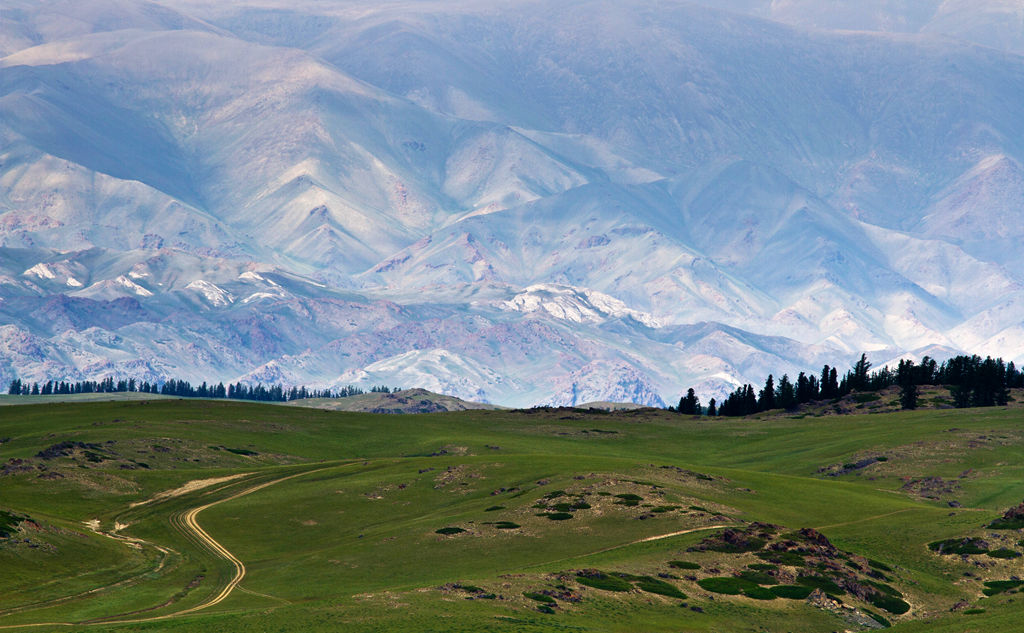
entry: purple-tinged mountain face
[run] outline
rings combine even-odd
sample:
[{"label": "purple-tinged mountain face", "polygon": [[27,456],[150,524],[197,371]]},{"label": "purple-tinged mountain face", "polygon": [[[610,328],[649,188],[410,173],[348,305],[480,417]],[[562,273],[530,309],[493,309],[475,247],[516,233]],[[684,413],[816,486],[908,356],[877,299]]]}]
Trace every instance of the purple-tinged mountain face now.
[{"label": "purple-tinged mountain face", "polygon": [[622,400],[662,406],[692,384],[704,400],[767,375],[845,365],[865,350],[877,365],[906,354],[981,353],[1024,362],[1024,204],[1023,44],[1006,19],[1006,2],[805,2],[738,0],[720,3],[572,2],[262,2],[13,0],[0,30],[0,379],[173,378],[335,386],[402,385],[514,406]]}]

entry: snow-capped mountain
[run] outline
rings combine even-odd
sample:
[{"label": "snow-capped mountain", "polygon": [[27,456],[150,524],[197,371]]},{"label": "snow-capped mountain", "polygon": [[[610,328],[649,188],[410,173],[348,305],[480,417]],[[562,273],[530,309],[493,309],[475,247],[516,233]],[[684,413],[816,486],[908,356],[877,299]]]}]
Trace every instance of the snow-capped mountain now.
[{"label": "snow-capped mountain", "polygon": [[692,384],[706,398],[767,374],[843,366],[864,350],[878,363],[925,350],[966,351],[1024,361],[1024,264],[1016,249],[1024,235],[1024,56],[1024,34],[1013,2],[733,0],[714,2],[424,0],[392,4],[363,1],[9,0],[0,16],[0,380],[123,376],[300,383],[416,386],[509,405],[624,399],[662,405]]}]

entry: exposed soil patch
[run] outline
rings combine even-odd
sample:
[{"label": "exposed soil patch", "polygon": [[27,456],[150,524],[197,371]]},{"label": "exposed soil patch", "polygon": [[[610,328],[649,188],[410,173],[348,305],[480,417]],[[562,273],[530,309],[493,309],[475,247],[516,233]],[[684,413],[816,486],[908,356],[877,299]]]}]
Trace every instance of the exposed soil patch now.
[{"label": "exposed soil patch", "polygon": [[240,473],[234,475],[189,481],[182,486],[171,490],[160,492],[147,500],[130,504],[130,507],[135,507],[171,498],[177,497],[218,484],[231,481],[251,475],[253,473]]},{"label": "exposed soil patch", "polygon": [[924,498],[938,500],[945,496],[950,496],[955,495],[961,491],[962,487],[958,481],[954,480],[946,480],[940,477],[931,476],[917,479],[911,479],[901,486],[901,490]]},{"label": "exposed soil patch", "polygon": [[476,470],[474,470],[465,465],[459,465],[455,466],[449,466],[434,478],[435,483],[434,488],[439,490],[448,488],[461,493],[467,493],[471,491],[470,484],[470,480],[475,480],[482,479],[483,475]]}]

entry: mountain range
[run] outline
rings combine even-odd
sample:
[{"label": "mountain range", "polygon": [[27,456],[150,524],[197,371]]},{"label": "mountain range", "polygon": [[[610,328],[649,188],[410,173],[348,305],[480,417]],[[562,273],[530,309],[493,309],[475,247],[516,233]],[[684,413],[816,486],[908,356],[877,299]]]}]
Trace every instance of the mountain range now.
[{"label": "mountain range", "polygon": [[907,357],[978,353],[1024,362],[1024,127],[1024,9],[1005,0],[719,1],[405,1],[8,0],[0,11],[0,380],[92,379],[106,376],[421,388],[509,406],[619,400],[661,406],[692,385],[706,399],[773,372],[817,371],[825,363],[843,367],[865,350],[876,364]]}]

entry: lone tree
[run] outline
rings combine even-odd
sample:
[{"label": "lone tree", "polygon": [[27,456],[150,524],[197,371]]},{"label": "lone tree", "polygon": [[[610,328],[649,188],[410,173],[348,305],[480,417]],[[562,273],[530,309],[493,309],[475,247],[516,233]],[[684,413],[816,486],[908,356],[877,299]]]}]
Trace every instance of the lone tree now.
[{"label": "lone tree", "polygon": [[678,410],[679,413],[685,415],[696,415],[700,413],[700,405],[699,398],[696,396],[693,388],[689,388],[686,395],[680,399]]},{"label": "lone tree", "polygon": [[718,412],[716,404],[716,399],[711,397],[707,410],[707,416],[714,417],[718,415]]}]

